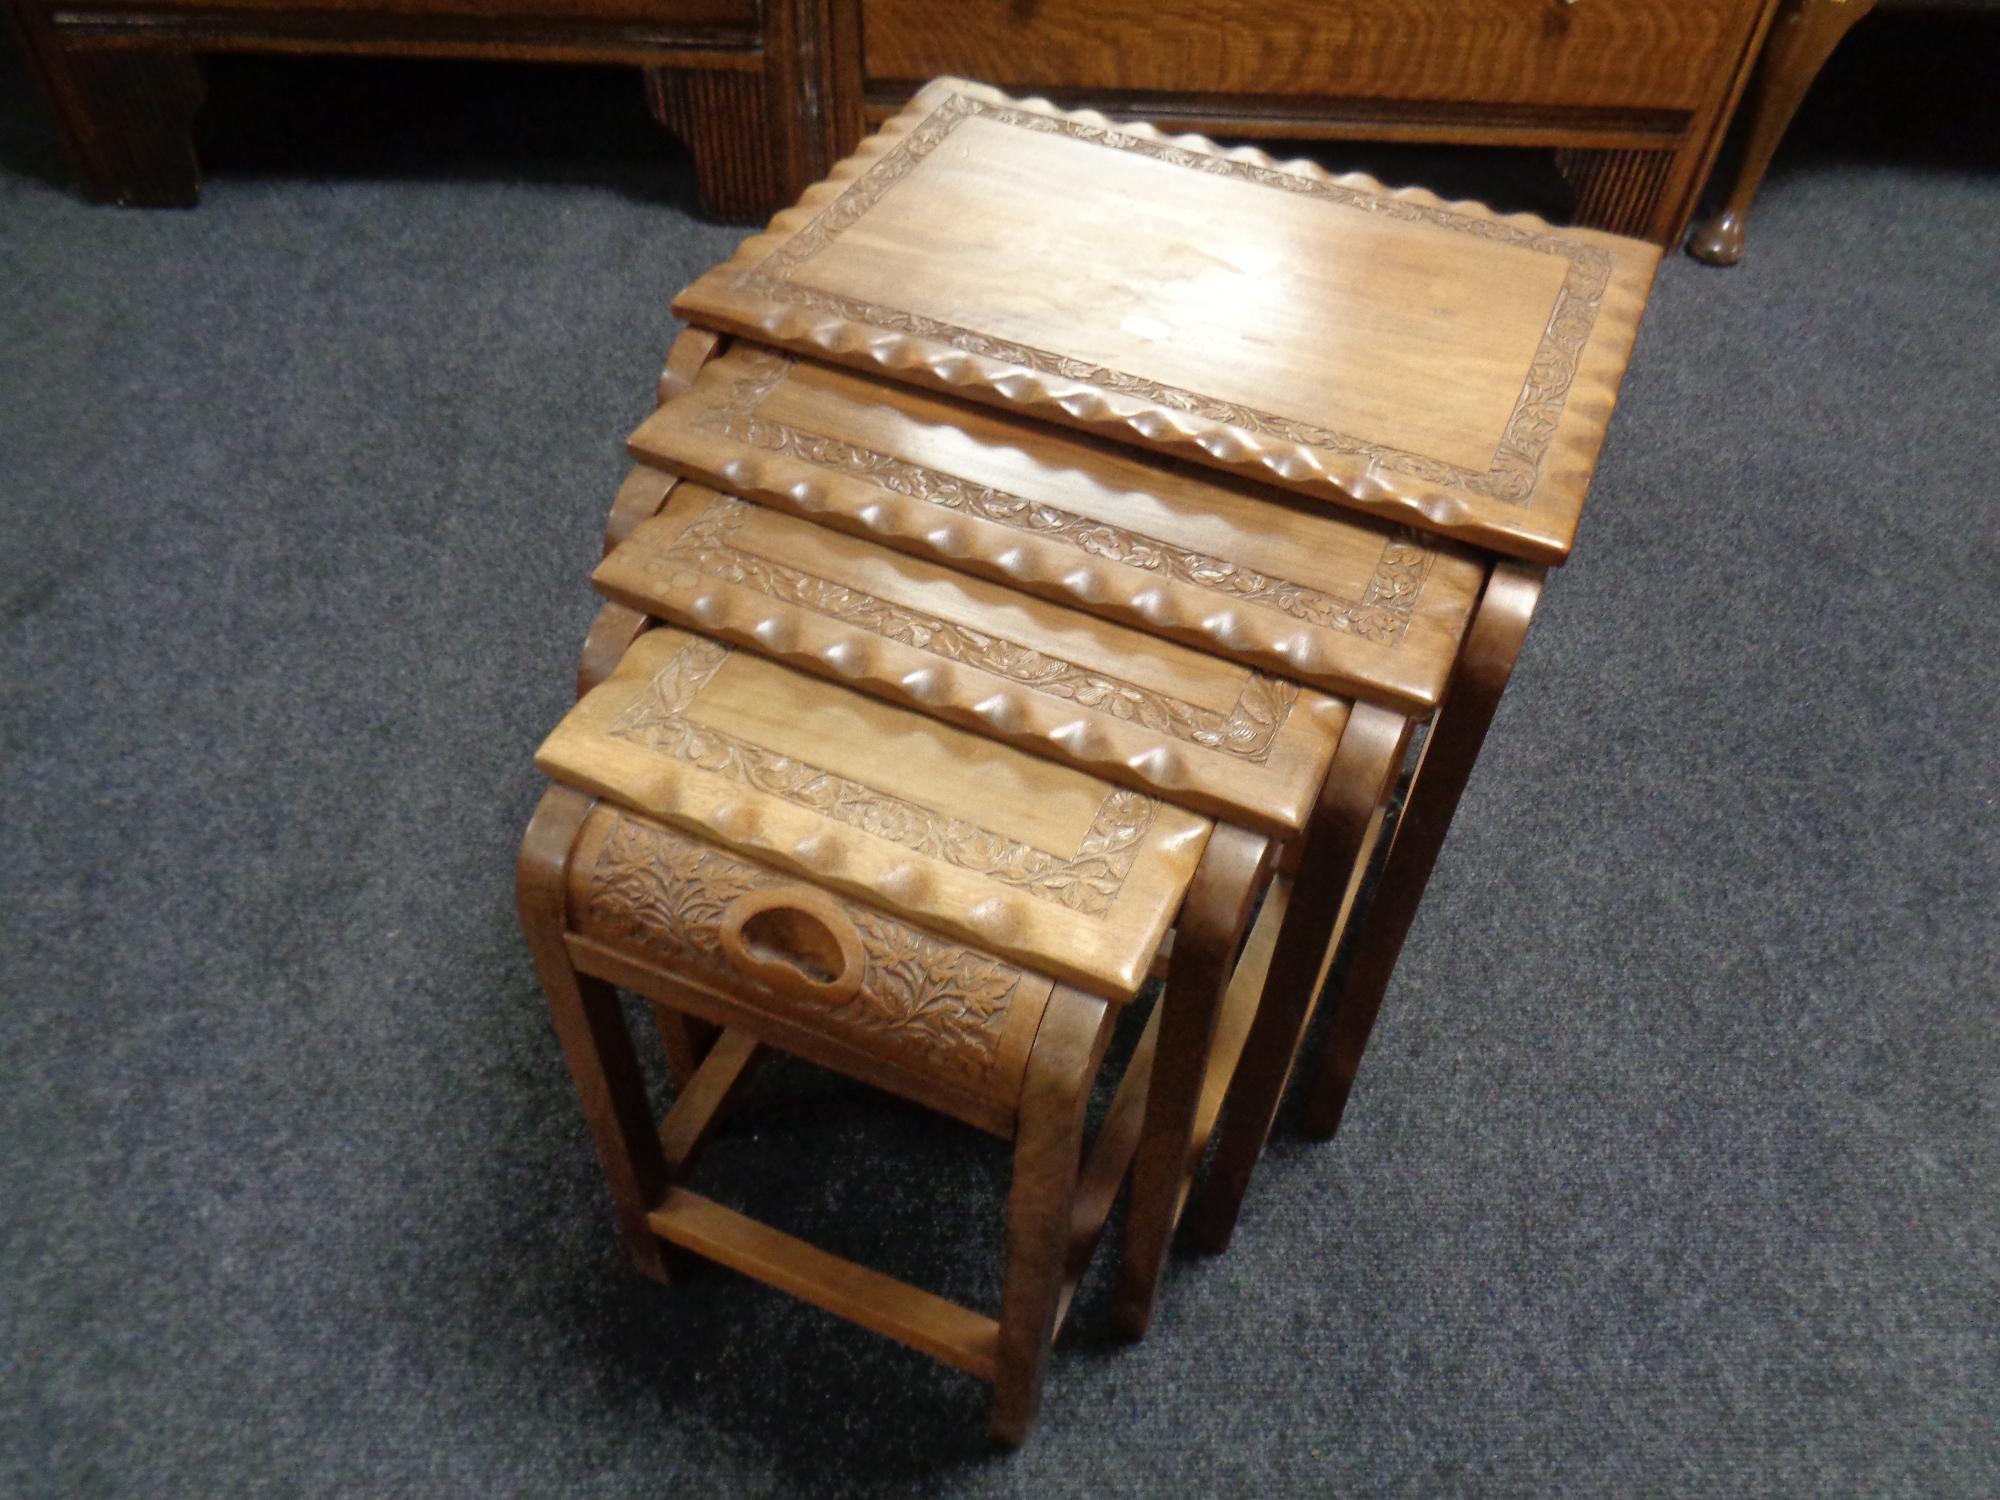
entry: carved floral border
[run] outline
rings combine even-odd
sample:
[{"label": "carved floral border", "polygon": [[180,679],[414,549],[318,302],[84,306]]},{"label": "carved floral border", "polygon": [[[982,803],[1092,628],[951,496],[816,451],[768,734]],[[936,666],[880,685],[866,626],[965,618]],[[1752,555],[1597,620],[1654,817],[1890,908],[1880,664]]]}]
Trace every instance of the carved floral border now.
[{"label": "carved floral border", "polygon": [[[1086,384],[1248,431],[1370,462],[1386,470],[1516,505],[1528,505],[1614,267],[1604,249],[1490,218],[1467,216],[1429,205],[1207,152],[1091,122],[1043,114],[954,93],[902,137],[901,141],[764,261],[739,276],[746,291],[859,323],[946,343],[961,351]],[[1569,267],[1519,397],[1488,470],[1483,472],[1049,351],[995,338],[942,320],[797,285],[789,278],[863,216],[966,120],[975,118],[1088,142],[1212,175],[1236,178],[1388,218],[1420,222],[1565,260]]]},{"label": "carved floral border", "polygon": [[[1004,1036],[1007,1014],[1025,972],[999,960],[950,943],[863,906],[841,902],[859,935],[866,960],[862,982],[854,996],[816,1017],[822,1025],[861,1033],[893,1053],[906,1054],[918,1065],[950,1069],[978,1083],[991,1074]],[[720,929],[726,907],[747,893],[790,883],[781,876],[666,829],[620,812],[591,875],[591,909],[617,935],[683,964],[710,971],[739,986],[744,980],[721,954]]]},{"label": "carved floral border", "polygon": [[670,546],[646,559],[647,571],[667,577],[684,568],[758,591],[767,597],[942,658],[1018,682],[1028,688],[1210,750],[1234,755],[1255,764],[1266,763],[1299,695],[1296,682],[1251,672],[1230,712],[1209,709],[960,624],[919,612],[741,549],[734,534],[753,509],[745,500],[720,496],[692,520]]},{"label": "carved floral border", "polygon": [[703,409],[694,424],[733,440],[864,480],[884,490],[975,517],[1129,567],[1166,574],[1174,580],[1242,602],[1270,608],[1307,623],[1392,648],[1401,645],[1437,552],[1402,528],[1390,537],[1359,603],[1341,600],[1317,589],[958,476],[760,416],[757,409],[794,366],[791,358],[767,350],[744,348],[732,356],[745,366],[721,403]]},{"label": "carved floral border", "polygon": [[619,713],[607,732],[711,774],[722,776],[919,853],[1092,917],[1108,914],[1157,815],[1155,800],[1125,788],[1110,790],[1074,853],[1065,858],[688,719],[685,712],[732,653],[730,646],[694,635],[663,666],[645,690]]}]

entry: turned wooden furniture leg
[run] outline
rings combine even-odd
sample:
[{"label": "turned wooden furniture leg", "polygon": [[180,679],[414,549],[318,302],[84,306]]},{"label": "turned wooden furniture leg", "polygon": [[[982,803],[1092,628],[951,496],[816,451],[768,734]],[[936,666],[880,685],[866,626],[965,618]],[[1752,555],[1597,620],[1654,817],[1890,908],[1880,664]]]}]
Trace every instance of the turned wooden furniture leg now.
[{"label": "turned wooden furniture leg", "polygon": [[1234,971],[1238,949],[1265,867],[1275,851],[1269,839],[1229,825],[1217,824],[1192,881],[1177,925],[1146,1099],[1143,1131],[1136,1156],[1114,1318],[1128,1337],[1142,1337],[1149,1326],[1188,1180],[1190,1152],[1223,1002]]},{"label": "turned wooden furniture leg", "polygon": [[1749,128],[1743,155],[1726,203],[1717,214],[1696,227],[1686,247],[1692,256],[1710,265],[1735,265],[1744,256],[1746,215],[1783,135],[1821,68],[1845,34],[1874,7],[1875,0],[1785,0],[1757,63],[1749,101]]},{"label": "turned wooden furniture leg", "polygon": [[192,207],[200,200],[200,175],[190,129],[205,90],[198,62],[189,53],[148,48],[67,46],[41,35],[30,35],[28,52],[62,123],[65,144],[89,197],[102,202],[137,207]]},{"label": "turned wooden furniture leg", "polygon": [[995,1363],[992,1424],[996,1436],[1016,1446],[1024,1440],[1038,1414],[1047,1359],[1064,1306],[1074,1209],[1089,1091],[1110,1040],[1116,1012],[1105,1000],[1060,984],[1051,994],[1030,1054],[1019,1112],[1007,1232],[1007,1252]]},{"label": "turned wooden furniture leg", "polygon": [[1218,1252],[1227,1246],[1248,1184],[1268,1135],[1313,1007],[1324,966],[1354,900],[1412,731],[1408,718],[1372,705],[1355,705],[1306,833],[1306,846],[1260,1004],[1227,1100],[1216,1155],[1196,1200],[1190,1228],[1199,1245]]},{"label": "turned wooden furniture leg", "polygon": [[1384,994],[1450,824],[1520,650],[1540,594],[1546,569],[1512,561],[1497,564],[1488,582],[1442,704],[1433,723],[1392,840],[1380,881],[1350,960],[1303,1123],[1306,1134],[1325,1140],[1335,1134]]},{"label": "turned wooden furniture leg", "polygon": [[565,876],[570,850],[596,799],[566,787],[554,786],[543,797],[525,835],[517,869],[520,914],[554,1022],[608,1180],[621,1232],[638,1270],[655,1280],[667,1280],[660,1244],[646,1218],[661,1200],[669,1182],[667,1163],[654,1124],[637,1058],[612,985],[576,971],[565,943]]}]

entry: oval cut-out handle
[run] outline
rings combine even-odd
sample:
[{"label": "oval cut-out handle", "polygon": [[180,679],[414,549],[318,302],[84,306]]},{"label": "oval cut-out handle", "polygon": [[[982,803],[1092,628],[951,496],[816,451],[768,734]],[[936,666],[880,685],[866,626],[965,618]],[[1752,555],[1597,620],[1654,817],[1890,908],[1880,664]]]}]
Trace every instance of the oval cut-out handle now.
[{"label": "oval cut-out handle", "polygon": [[807,886],[782,886],[751,892],[733,901],[722,913],[720,943],[725,956],[738,971],[785,997],[831,1006],[845,1003],[859,988],[865,971],[865,953],[857,929],[837,902],[820,890]]}]

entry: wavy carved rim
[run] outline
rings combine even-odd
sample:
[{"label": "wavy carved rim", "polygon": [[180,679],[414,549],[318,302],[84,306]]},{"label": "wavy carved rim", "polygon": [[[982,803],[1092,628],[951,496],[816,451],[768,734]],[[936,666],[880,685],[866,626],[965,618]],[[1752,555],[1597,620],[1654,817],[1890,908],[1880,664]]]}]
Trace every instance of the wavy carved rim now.
[{"label": "wavy carved rim", "polygon": [[[1363,456],[1379,467],[1519,505],[1530,497],[1613,266],[1604,249],[1495,219],[1477,218],[1284,169],[1216,156],[1105,124],[1056,116],[953,92],[813,220],[741,280],[745,287],[780,301],[946,342],[961,351],[992,357],[1344,456]],[[852,226],[965,122],[976,119],[1068,137],[1373,213],[1417,221],[1566,260],[1568,268],[1525,383],[1489,469],[1479,472],[1324,427],[1019,344],[1000,341],[969,328],[796,285],[790,279]]]},{"label": "wavy carved rim", "polygon": [[734,651],[725,644],[693,635],[657,671],[646,689],[612,721],[608,733],[711,774],[726,778],[924,855],[1085,915],[1102,916],[1111,911],[1159,810],[1156,800],[1126,788],[1110,788],[1076,850],[1067,855],[1040,849],[689,719],[685,712]]},{"label": "wavy carved rim", "polygon": [[746,367],[729,382],[727,397],[697,414],[693,424],[731,440],[831,472],[858,478],[886,491],[955,511],[1124,566],[1156,572],[1229,601],[1264,607],[1318,628],[1348,633],[1391,649],[1401,646],[1437,554],[1419,535],[1401,527],[1390,537],[1358,602],[1141,533],[761,415],[759,408],[795,367],[792,356],[746,345],[732,355]]},{"label": "wavy carved rim", "polygon": [[914,610],[791,566],[770,561],[740,546],[735,534],[754,508],[747,501],[725,494],[692,518],[671,545],[645,562],[649,572],[672,576],[678,568],[757,590],[768,598],[956,663],[1012,680],[1031,690],[1139,725],[1205,750],[1228,754],[1259,765],[1267,762],[1298,697],[1297,683],[1249,671],[1236,703],[1226,712],[1209,709],[973,628]]},{"label": "wavy carved rim", "polygon": [[[675,311],[691,321],[735,322],[742,308],[708,305],[713,277],[770,308],[735,330],[874,367],[1065,423],[1098,430],[1195,460],[1540,561],[1565,558],[1658,257],[1657,247],[1588,230],[1559,230],[1531,214],[1499,215],[1477,202],[1449,203],[1422,189],[1391,190],[1363,173],[1335,177],[1308,162],[1282,163],[1250,147],[1224,149],[1199,135],[1168,136],[1154,129],[946,78],[934,81],[898,116],[720,267],[676,299]],[[965,120],[973,117],[1049,132],[1378,214],[1420,221],[1567,260],[1568,270],[1495,457],[1484,472],[987,335],[943,321],[795,285],[788,278],[859,218]],[[1561,451],[1560,496],[1541,493],[1547,460]],[[1606,244],[1628,246],[1636,263],[1622,268]],[[1601,349],[1589,347],[1601,320],[1611,326]]]}]

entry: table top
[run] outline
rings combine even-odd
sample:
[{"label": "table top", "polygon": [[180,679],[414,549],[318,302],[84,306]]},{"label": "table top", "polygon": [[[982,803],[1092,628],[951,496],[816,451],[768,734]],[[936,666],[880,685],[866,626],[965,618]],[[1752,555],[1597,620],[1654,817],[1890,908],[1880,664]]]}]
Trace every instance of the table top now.
[{"label": "table top", "polygon": [[676,299],[674,311],[688,321],[1066,424],[1530,560],[1558,562],[1567,556],[1660,252],[1641,242],[1488,209],[1210,144],[941,78],[792,207]]},{"label": "table top", "polygon": [[639,459],[792,514],[1280,677],[1421,715],[1437,705],[1486,573],[1482,557],[1433,537],[1014,415],[739,342],[637,430],[629,446]]},{"label": "table top", "polygon": [[1297,834],[1310,813],[1347,719],[1347,703],[1279,678],[993,584],[693,483],[678,484],[660,515],[643,522],[598,566],[592,581],[614,601],[1142,792],[1283,838]]},{"label": "table top", "polygon": [[537,766],[547,775],[1017,963],[1121,1001],[1136,992],[1193,876],[1212,824],[1194,813],[678,629],[661,626],[639,637],[614,673],[571,711],[537,753]]}]

